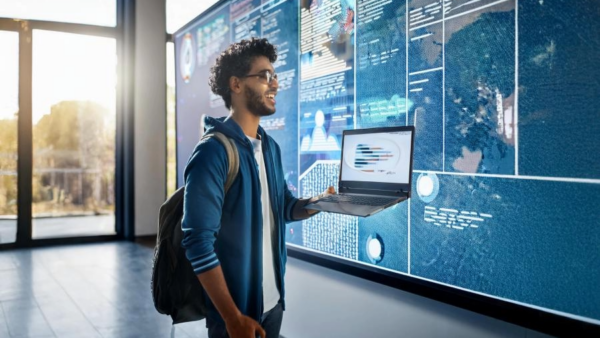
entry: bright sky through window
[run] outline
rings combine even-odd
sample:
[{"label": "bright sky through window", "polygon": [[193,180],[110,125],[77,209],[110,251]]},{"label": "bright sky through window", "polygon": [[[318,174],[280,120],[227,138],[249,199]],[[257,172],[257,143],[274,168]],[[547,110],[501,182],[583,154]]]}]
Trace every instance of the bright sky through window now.
[{"label": "bright sky through window", "polygon": [[166,0],[167,10],[166,24],[168,33],[173,33],[200,14],[217,2],[219,0],[204,0],[200,1],[196,0]]},{"label": "bright sky through window", "polygon": [[114,39],[67,33],[33,30],[33,107],[32,116],[34,124],[44,115],[50,113],[51,106],[62,101],[73,100],[85,101],[87,100],[97,102],[114,113],[116,102],[116,43]]},{"label": "bright sky through window", "polygon": [[116,0],[10,0],[0,0],[0,17],[8,18],[51,21],[116,27]]},{"label": "bright sky through window", "polygon": [[0,53],[0,119],[9,119],[14,117],[14,113],[18,111],[19,107],[18,96],[18,59],[19,55],[18,50],[18,33],[14,32],[0,31],[0,45],[2,49]]}]

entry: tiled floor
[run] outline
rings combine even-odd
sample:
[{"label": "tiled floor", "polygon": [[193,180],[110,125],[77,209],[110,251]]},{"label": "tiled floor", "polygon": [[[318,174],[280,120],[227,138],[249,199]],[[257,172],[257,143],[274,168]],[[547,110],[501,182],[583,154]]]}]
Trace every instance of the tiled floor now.
[{"label": "tiled floor", "polygon": [[[171,322],[169,317],[157,313],[153,306],[150,288],[150,280],[153,249],[138,243],[124,242],[106,243],[4,251],[0,252],[0,338],[37,337],[84,338],[88,337],[111,338],[169,337],[171,332]],[[192,337],[197,338],[207,337],[203,321],[176,325],[175,337],[180,338]]]}]

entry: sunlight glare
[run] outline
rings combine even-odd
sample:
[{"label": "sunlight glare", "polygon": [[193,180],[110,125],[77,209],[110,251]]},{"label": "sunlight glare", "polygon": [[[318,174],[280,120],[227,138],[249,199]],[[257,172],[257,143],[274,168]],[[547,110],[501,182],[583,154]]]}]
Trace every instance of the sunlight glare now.
[{"label": "sunlight glare", "polygon": [[12,119],[19,109],[18,87],[19,87],[18,77],[19,65],[19,49],[18,33],[14,32],[0,31],[0,44],[2,47],[2,51],[0,54],[0,119]]},{"label": "sunlight glare", "polygon": [[[96,102],[107,108],[110,116],[114,116],[116,105],[116,39],[67,33],[33,30],[33,107],[32,116],[34,124],[46,114],[50,113],[51,106],[62,101],[73,100],[83,101],[87,100]],[[107,73],[107,68],[114,69]]]}]

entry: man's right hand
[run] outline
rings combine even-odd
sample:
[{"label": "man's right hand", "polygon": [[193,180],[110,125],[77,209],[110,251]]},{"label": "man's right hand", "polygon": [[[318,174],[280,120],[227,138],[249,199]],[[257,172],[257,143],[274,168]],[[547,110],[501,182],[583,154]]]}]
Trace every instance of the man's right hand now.
[{"label": "man's right hand", "polygon": [[255,338],[257,333],[263,338],[266,338],[266,334],[264,330],[257,321],[251,318],[240,313],[239,315],[227,321],[226,322],[226,328],[230,338]]}]

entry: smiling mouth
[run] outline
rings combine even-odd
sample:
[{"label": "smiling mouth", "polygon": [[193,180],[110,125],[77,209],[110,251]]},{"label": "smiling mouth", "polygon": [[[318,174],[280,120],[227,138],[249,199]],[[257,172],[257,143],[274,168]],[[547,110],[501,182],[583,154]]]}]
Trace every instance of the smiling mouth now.
[{"label": "smiling mouth", "polygon": [[276,94],[268,94],[264,96],[266,97],[266,98],[274,104],[275,102],[275,98]]}]

